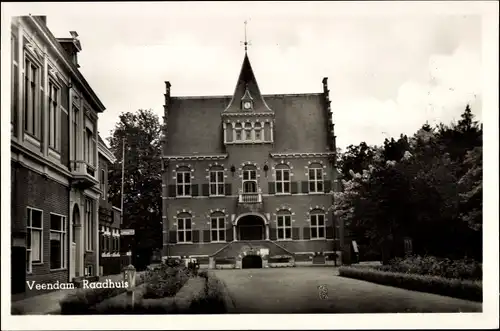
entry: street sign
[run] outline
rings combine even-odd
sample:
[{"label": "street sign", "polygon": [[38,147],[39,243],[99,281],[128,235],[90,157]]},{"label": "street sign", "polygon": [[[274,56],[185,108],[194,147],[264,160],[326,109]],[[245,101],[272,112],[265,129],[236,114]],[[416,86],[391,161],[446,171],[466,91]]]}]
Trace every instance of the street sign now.
[{"label": "street sign", "polygon": [[124,236],[131,236],[135,235],[135,229],[121,229],[121,235]]}]

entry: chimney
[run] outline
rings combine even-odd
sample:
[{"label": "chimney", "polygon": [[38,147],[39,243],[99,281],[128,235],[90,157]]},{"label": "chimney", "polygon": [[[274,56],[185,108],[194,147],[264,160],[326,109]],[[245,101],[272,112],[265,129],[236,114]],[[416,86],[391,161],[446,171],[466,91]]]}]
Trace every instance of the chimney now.
[{"label": "chimney", "polygon": [[78,68],[80,67],[78,63],[77,57],[77,53],[81,51],[82,49],[80,42],[78,39],[78,33],[75,31],[70,31],[71,38],[56,38],[65,50],[67,54],[72,61]]}]

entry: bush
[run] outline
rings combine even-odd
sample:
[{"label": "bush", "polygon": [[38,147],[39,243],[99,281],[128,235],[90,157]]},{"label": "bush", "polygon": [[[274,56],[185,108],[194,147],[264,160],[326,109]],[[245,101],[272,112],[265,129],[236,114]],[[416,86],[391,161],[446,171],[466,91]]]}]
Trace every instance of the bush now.
[{"label": "bush", "polygon": [[174,296],[191,276],[191,272],[184,267],[170,267],[166,265],[163,265],[157,270],[149,272],[147,277],[146,290],[144,296],[145,299],[152,298],[161,298]]},{"label": "bush", "polygon": [[392,259],[389,264],[377,267],[378,270],[405,273],[424,275],[438,276],[453,279],[482,280],[482,265],[474,260],[465,259],[459,260],[441,259],[431,256],[426,256],[422,257],[418,256],[409,256],[403,259],[399,258]]},{"label": "bush", "polygon": [[340,276],[364,280],[379,284],[392,286],[416,291],[432,293],[469,300],[482,302],[482,283],[479,281],[475,281],[456,279],[451,279],[435,276],[412,274],[377,270],[373,268],[343,267],[338,269]]},{"label": "bush", "polygon": [[129,304],[127,299],[123,297],[123,300],[106,302],[99,305],[98,306],[94,314],[114,315],[129,314],[175,314],[180,312],[173,298],[149,299],[140,300],[135,303],[133,307]]},{"label": "bush", "polygon": [[[100,288],[92,289],[80,289],[74,293],[68,295],[60,301],[61,314],[65,315],[88,314],[92,314],[93,308],[99,303],[105,300],[116,296],[126,291],[126,288]],[[137,275],[136,286],[142,284],[146,277],[142,275]]]}]

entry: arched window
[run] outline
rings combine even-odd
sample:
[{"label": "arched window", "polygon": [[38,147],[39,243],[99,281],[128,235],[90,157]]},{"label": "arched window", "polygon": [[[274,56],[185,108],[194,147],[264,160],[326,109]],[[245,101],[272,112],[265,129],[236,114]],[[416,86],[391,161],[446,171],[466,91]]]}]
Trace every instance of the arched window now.
[{"label": "arched window", "polygon": [[177,242],[182,243],[187,243],[192,242],[192,218],[191,214],[187,213],[182,213],[177,216]]},{"label": "arched window", "polygon": [[245,125],[244,129],[245,135],[244,140],[247,141],[251,141],[252,139],[252,127],[251,123],[246,122]]},{"label": "arched window", "polygon": [[222,166],[214,166],[210,168],[209,176],[210,196],[223,196],[224,194],[224,170]]},{"label": "arched window", "polygon": [[221,212],[216,212],[211,214],[211,241],[214,242],[222,242],[226,240],[225,237],[225,215]]},{"label": "arched window", "polygon": [[262,126],[260,122],[256,122],[254,126],[255,137],[255,141],[263,141]]},{"label": "arched window", "polygon": [[290,211],[286,210],[280,210],[277,215],[277,239],[280,240],[292,239],[292,226],[291,215]]},{"label": "arched window", "polygon": [[176,175],[177,196],[190,196],[191,194],[191,172],[189,168],[187,167],[182,167],[177,170]]},{"label": "arched window", "polygon": [[309,180],[309,192],[312,193],[316,193],[323,192],[323,168],[321,164],[316,163],[309,165],[309,170],[308,174]]},{"label": "arched window", "polygon": [[257,175],[256,177],[257,172],[255,166],[252,166],[248,165],[243,168],[242,173],[243,171],[243,193],[257,193]]},{"label": "arched window", "polygon": [[276,166],[275,175],[276,179],[275,183],[276,187],[276,194],[288,194],[291,192],[290,189],[290,168],[285,164],[280,164]]},{"label": "arched window", "polygon": [[323,210],[319,209],[314,209],[310,214],[311,235],[311,239],[324,239],[325,237],[325,214]]},{"label": "arched window", "polygon": [[241,123],[236,123],[234,129],[235,127],[235,135],[234,140],[237,141],[242,141],[242,127]]}]

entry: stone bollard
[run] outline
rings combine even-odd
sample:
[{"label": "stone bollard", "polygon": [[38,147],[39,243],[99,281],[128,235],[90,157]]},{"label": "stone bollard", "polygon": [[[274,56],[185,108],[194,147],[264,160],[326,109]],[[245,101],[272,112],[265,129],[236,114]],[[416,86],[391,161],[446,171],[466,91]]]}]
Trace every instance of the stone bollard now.
[{"label": "stone bollard", "polygon": [[124,268],[123,272],[123,276],[124,280],[128,284],[127,291],[127,295],[128,299],[133,309],[134,305],[134,302],[135,296],[134,292],[136,283],[136,270],[134,266],[131,264]]},{"label": "stone bollard", "polygon": [[209,269],[215,269],[216,266],[215,259],[214,257],[209,257]]}]

